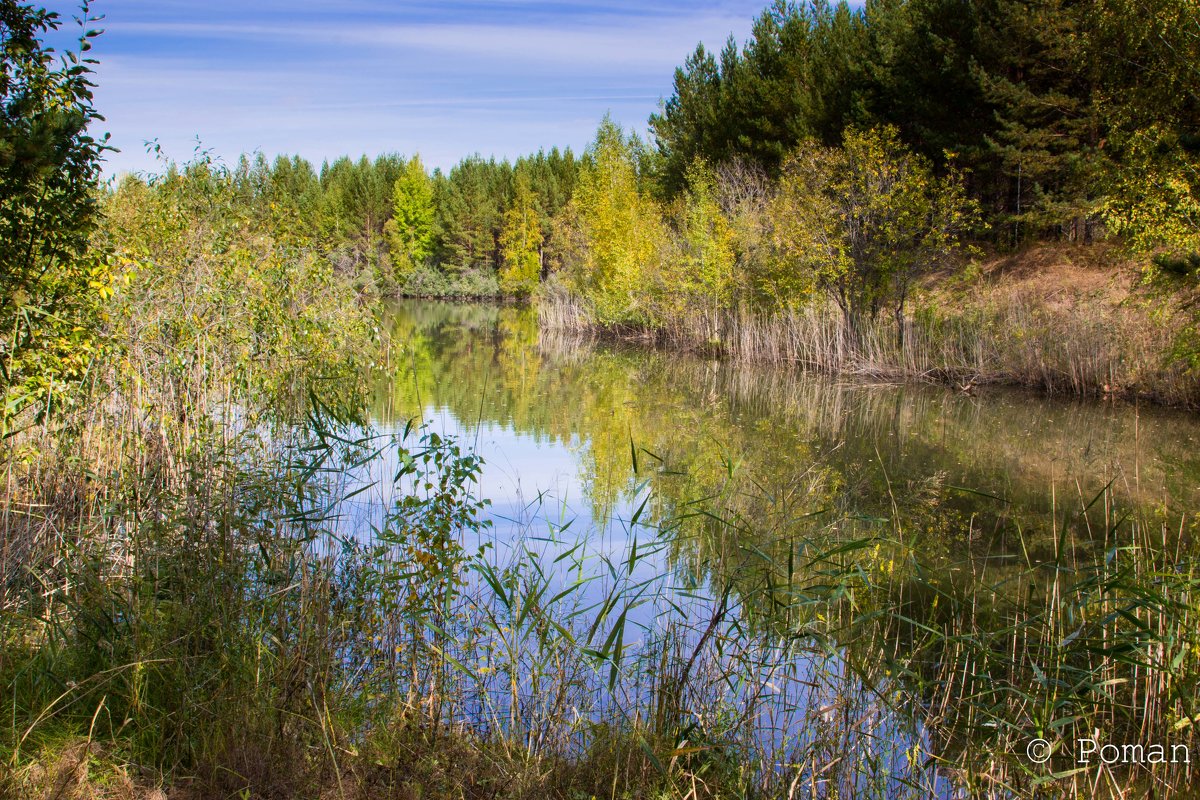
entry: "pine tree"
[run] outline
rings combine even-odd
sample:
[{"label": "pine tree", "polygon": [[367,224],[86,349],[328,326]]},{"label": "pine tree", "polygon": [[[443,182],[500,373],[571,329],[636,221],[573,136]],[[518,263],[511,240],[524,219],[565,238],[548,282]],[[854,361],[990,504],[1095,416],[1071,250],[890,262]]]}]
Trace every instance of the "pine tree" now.
[{"label": "pine tree", "polygon": [[498,240],[503,221],[512,169],[508,162],[497,162],[493,159],[485,160],[476,155],[464,159],[439,180],[436,187],[439,225],[442,232],[441,256],[443,268],[449,271],[476,270],[495,271],[499,265],[499,251]]},{"label": "pine tree", "polygon": [[1099,200],[1099,180],[1105,168],[1106,154],[1102,148],[1103,130],[1096,106],[1093,53],[1086,48],[1084,33],[1092,3],[1081,0],[999,0],[989,27],[1005,52],[1004,62],[977,71],[985,98],[995,106],[998,128],[989,140],[992,159],[1008,182],[1007,215],[1000,221],[1008,225],[1014,240],[1057,231],[1077,240],[1090,240]]}]

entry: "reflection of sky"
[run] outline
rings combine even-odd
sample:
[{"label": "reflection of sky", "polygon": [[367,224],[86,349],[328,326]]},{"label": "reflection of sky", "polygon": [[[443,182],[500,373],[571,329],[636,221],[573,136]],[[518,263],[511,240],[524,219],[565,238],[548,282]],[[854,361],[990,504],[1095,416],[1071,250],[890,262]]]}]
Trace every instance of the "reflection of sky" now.
[{"label": "reflection of sky", "polygon": [[[624,659],[627,664],[661,644],[661,636],[684,634],[684,649],[694,647],[714,616],[720,596],[708,586],[696,586],[686,570],[673,569],[668,539],[650,524],[629,525],[632,508],[641,499],[623,498],[604,525],[597,525],[580,479],[579,447],[520,432],[507,425],[458,419],[450,409],[429,405],[421,417],[425,431],[456,440],[464,450],[483,456],[483,469],[475,492],[492,503],[487,514],[494,526],[476,538],[468,531],[463,543],[472,554],[484,540],[493,546],[486,559],[498,569],[522,559],[536,560],[544,571],[548,598],[580,580],[584,583],[566,602],[592,616],[618,586],[620,602],[610,612],[608,625],[619,615],[625,620]],[[807,727],[813,716],[847,712],[871,719],[866,731],[849,732],[845,747],[863,748],[884,763],[889,787],[898,788],[897,778],[911,770],[904,753],[914,742],[912,726],[881,707],[874,692],[846,673],[841,653],[801,648],[783,670],[764,667],[760,679],[769,692],[753,719],[760,746],[783,753],[810,746],[821,734]],[[367,503],[373,514],[388,506],[404,485],[387,485],[397,468],[396,447],[388,447],[369,468],[384,505]],[[747,667],[733,651],[700,660],[704,669],[736,674]],[[750,703],[744,693],[760,683],[749,680],[723,688],[722,702]],[[493,704],[505,709],[508,699],[507,677],[498,674],[489,686]],[[601,686],[608,678],[608,666],[596,664],[593,679]],[[527,678],[520,679],[523,702],[534,701]],[[740,617],[739,602],[733,597],[728,610],[729,620]],[[405,422],[388,425],[381,433],[403,434]],[[410,432],[406,447],[417,450],[419,433]],[[641,694],[649,690],[636,681],[625,690]],[[595,713],[602,714],[609,701],[602,695]],[[468,582],[478,588],[483,582],[469,571]]]},{"label": "reflection of sky", "polygon": [[[460,421],[449,408],[427,406],[421,419],[426,431],[457,440],[464,453],[472,451],[483,458],[483,468],[473,492],[490,503],[486,514],[493,525],[486,537],[501,549],[518,540],[525,546],[548,550],[547,539],[566,546],[585,535],[592,554],[606,553],[620,556],[635,536],[627,523],[635,508],[634,498],[622,496],[605,520],[597,520],[581,474],[580,454],[582,447],[578,442],[566,443],[492,422]],[[368,511],[370,521],[378,526],[382,510],[391,507],[403,485],[393,484],[398,465],[395,447],[388,447],[370,466],[369,482],[374,485],[360,505]],[[405,431],[404,421],[381,427],[380,433],[400,436]],[[405,444],[410,450],[417,449],[419,434],[416,423]],[[368,530],[363,516],[352,522],[362,530]],[[662,566],[647,563],[642,566],[651,571]],[[647,532],[639,533],[644,541]]]},{"label": "reflection of sky", "polygon": [[[663,642],[677,641],[683,658],[690,652],[704,653],[691,673],[696,721],[706,726],[717,723],[708,710],[721,708],[745,711],[756,745],[784,759],[776,766],[788,770],[788,754],[822,747],[825,727],[844,715],[857,721],[837,745],[838,758],[848,751],[879,765],[885,796],[899,789],[905,775],[937,782],[936,796],[947,796],[946,787],[926,767],[908,762],[906,752],[919,734],[913,722],[885,707],[876,692],[847,670],[842,653],[781,640],[731,635],[744,616],[741,602],[733,592],[724,618],[715,615],[723,593],[671,555],[689,545],[645,519],[635,525],[628,520],[645,495],[621,497],[604,521],[594,520],[581,465],[589,443],[518,431],[510,424],[478,420],[492,396],[485,388],[474,413],[460,417],[447,406],[426,403],[403,444],[410,452],[420,449],[420,435],[436,433],[483,457],[483,468],[473,493],[490,501],[487,516],[493,524],[477,534],[467,530],[462,541],[469,557],[491,545],[482,558],[498,574],[518,562],[523,580],[546,586],[536,602],[555,606],[554,618],[575,628],[595,718],[624,707],[649,707],[654,676],[641,671],[655,666]],[[363,537],[410,484],[393,480],[399,466],[397,446],[386,446],[358,478],[372,487],[343,518],[344,531]],[[610,665],[584,654],[605,648],[618,619],[622,621],[622,676],[614,696],[625,698],[618,704],[602,688],[610,679]],[[494,672],[480,686],[488,701],[466,707],[483,720],[485,708],[498,710],[502,728],[512,691],[505,673]],[[503,613],[476,566],[463,571],[468,590],[502,617]],[[376,418],[381,434],[400,436],[409,423],[388,413],[388,422]],[[517,680],[522,705],[539,701],[528,671]],[[786,649],[782,664],[764,665],[761,647]],[[608,601],[614,602],[597,631],[583,639],[588,627]],[[480,669],[492,663],[482,653],[464,652],[461,656]],[[726,645],[700,645],[713,629]],[[492,409],[502,420],[511,418],[502,403]],[[432,375],[432,380],[455,380],[455,375]],[[856,784],[842,788],[853,794]]]},{"label": "reflection of sky", "polygon": [[[580,476],[579,447],[517,431],[512,426],[458,419],[448,408],[430,405],[421,416],[427,431],[453,439],[485,459],[476,493],[492,502],[488,515],[494,526],[476,539],[469,532],[463,543],[472,554],[484,540],[494,547],[485,558],[498,569],[520,560],[536,561],[544,572],[547,599],[580,580],[583,585],[564,602],[590,616],[616,591],[620,599],[591,647],[597,648],[618,614],[625,620],[623,664],[635,664],[640,654],[653,655],[665,635],[682,636],[684,653],[697,645],[713,617],[720,597],[709,586],[698,586],[669,559],[670,545],[651,524],[629,525],[630,512],[640,499],[624,498],[602,526],[596,525]],[[743,676],[727,685],[700,680],[714,708],[752,705],[751,722],[757,746],[782,755],[819,747],[826,733],[813,725],[816,719],[827,725],[843,715],[856,721],[830,756],[866,757],[877,763],[884,797],[900,793],[907,778],[933,783],[935,797],[950,797],[950,784],[928,768],[908,761],[907,753],[918,735],[912,722],[885,708],[876,692],[847,671],[841,652],[799,647],[784,668],[762,666],[756,681],[743,673],[748,665],[738,647],[715,655],[712,642],[695,670]],[[498,672],[484,684],[490,703],[506,719],[509,692],[508,677]],[[373,479],[382,487],[397,468],[396,449],[390,447],[372,466]],[[645,695],[654,680],[634,675],[624,677],[620,692]],[[597,662],[590,674],[597,687],[608,682],[609,666]],[[534,703],[533,687],[526,674],[519,679],[522,703]],[[601,692],[591,713],[602,719],[612,699]],[[708,726],[716,721],[698,704],[695,721]],[[731,598],[727,621],[740,617],[739,601]],[[403,434],[405,423],[388,425],[385,432]],[[483,580],[469,571],[468,584],[480,588]],[[867,787],[865,783],[842,786],[850,794]],[[418,435],[411,432],[406,446],[416,448]],[[647,694],[636,703],[647,708],[652,700]],[[765,697],[747,696],[764,686]],[[394,493],[388,488],[382,496],[390,503]],[[775,767],[790,769],[786,758]]]},{"label": "reflection of sky", "polygon": [[[305,0],[205,0],[99,0],[95,10],[108,16],[93,54],[99,59],[96,102],[121,153],[110,156],[110,172],[153,168],[142,141],[158,137],[168,155],[181,161],[190,155],[196,136],[230,162],[241,152],[298,153],[317,163],[344,154],[420,151],[429,165],[445,167],[474,152],[507,158],[557,145],[582,149],[607,110],[621,123],[640,129],[672,87],[672,73],[700,41],[718,49],[731,34],[743,39],[766,0],[615,0],[611,2],[537,2],[533,0],[353,0],[329,4]],[[69,17],[78,3],[55,0],[48,5]]]},{"label": "reflection of sky", "polygon": [[[503,565],[531,554],[543,564],[554,593],[583,577],[588,579],[579,596],[592,603],[604,598],[611,589],[614,573],[636,584],[646,583],[646,597],[657,601],[636,603],[628,612],[630,628],[648,631],[654,628],[663,592],[674,592],[666,542],[649,520],[630,526],[633,498],[623,498],[605,521],[597,522],[580,477],[579,448],[545,437],[538,437],[490,422],[461,421],[447,408],[429,405],[404,440],[405,421],[379,426],[378,455],[358,470],[348,491],[369,487],[339,506],[341,535],[363,540],[384,524],[386,514],[405,493],[422,494],[409,480],[394,481],[399,468],[399,442],[412,454],[421,449],[421,435],[434,434],[457,441],[464,455],[473,452],[484,459],[478,483],[470,488],[475,497],[489,501],[485,514],[491,525],[480,531],[461,531],[468,554],[480,552],[480,544],[490,544],[489,562]],[[636,548],[636,557],[629,564],[631,548]],[[386,443],[390,436],[397,436],[397,444]]]},{"label": "reflection of sky", "polygon": [[[474,492],[491,502],[489,514],[497,528],[515,526],[534,533],[552,526],[556,529],[575,519],[574,527],[590,521],[590,509],[579,476],[579,466],[575,452],[559,443],[489,422],[463,424],[448,409],[429,406],[422,417],[426,431],[457,440],[465,453],[474,452],[483,458],[484,468]],[[372,463],[370,480],[376,485],[369,496],[389,507],[396,496],[396,486],[391,482],[398,468],[396,448],[390,446]],[[379,433],[401,435],[406,425],[400,422],[383,428]],[[419,431],[415,427],[405,444],[410,450],[418,447]]]}]

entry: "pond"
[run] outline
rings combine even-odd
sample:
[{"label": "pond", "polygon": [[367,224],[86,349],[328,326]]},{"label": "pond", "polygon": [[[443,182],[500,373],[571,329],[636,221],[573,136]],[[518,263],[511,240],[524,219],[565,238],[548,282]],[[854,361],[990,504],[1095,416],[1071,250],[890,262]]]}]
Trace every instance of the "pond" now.
[{"label": "pond", "polygon": [[[663,619],[681,622],[682,683],[704,664],[725,680],[688,688],[689,734],[673,733],[676,751],[714,724],[703,708],[742,708],[742,747],[798,780],[819,781],[830,763],[855,762],[831,781],[844,792],[898,796],[905,787],[949,797],[982,779],[1005,786],[1070,766],[1070,732],[1105,725],[1114,736],[1138,737],[1174,722],[1172,711],[1192,690],[1136,686],[1129,698],[1110,688],[1146,679],[1125,674],[1140,663],[1149,623],[1130,634],[1121,619],[1149,620],[1170,643],[1154,651],[1178,670],[1189,645],[1174,627],[1186,624],[1143,598],[1164,564],[1177,575],[1190,542],[1200,495],[1200,423],[1193,416],[1159,408],[1059,400],[985,386],[973,395],[938,387],[865,385],[793,369],[740,364],[626,343],[607,343],[540,333],[534,308],[405,300],[393,306],[384,320],[389,336],[388,365],[374,384],[373,423],[396,434],[415,424],[455,440],[484,459],[477,486],[491,524],[466,543],[470,551],[484,543],[508,561],[539,558],[547,596],[579,587],[573,612],[613,625],[604,645],[583,650],[612,667],[607,704],[619,694],[618,660],[663,638]],[[630,706],[651,705],[667,679],[642,667],[620,675]],[[1048,765],[1019,763],[1025,742],[1050,729],[1064,744]],[[397,464],[385,457],[373,464],[377,496],[359,499],[364,508],[386,508]],[[513,708],[536,700],[537,686],[526,674],[497,719],[517,720]],[[1135,548],[1152,546],[1173,556],[1155,563]],[[584,581],[581,552],[594,559]],[[592,693],[610,673],[596,669]],[[697,658],[714,641],[717,653]]]},{"label": "pond", "polygon": [[[1015,522],[1077,511],[1108,485],[1117,500],[1172,518],[1196,508],[1200,492],[1200,420],[1189,414],[1158,408],[1046,398],[1023,392],[984,388],[975,396],[939,387],[864,385],[795,370],[730,363],[642,347],[540,337],[533,308],[407,300],[394,305],[388,320],[395,371],[376,386],[371,416],[383,430],[398,430],[415,418],[472,446],[486,461],[480,492],[492,501],[497,521],[525,520],[534,504],[598,530],[613,530],[612,519],[632,513],[640,479],[633,469],[635,456],[663,502],[677,504],[714,494],[734,470],[750,478],[771,507],[753,509],[773,521],[823,512],[871,518],[898,516],[921,526],[930,507],[966,520],[972,548],[1010,549]],[[1030,557],[1047,553],[1033,531]]]}]

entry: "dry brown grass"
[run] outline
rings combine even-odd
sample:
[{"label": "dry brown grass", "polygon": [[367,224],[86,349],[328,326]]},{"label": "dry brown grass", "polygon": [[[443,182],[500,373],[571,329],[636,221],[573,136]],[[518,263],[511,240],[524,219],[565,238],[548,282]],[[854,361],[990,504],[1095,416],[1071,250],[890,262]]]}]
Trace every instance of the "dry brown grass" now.
[{"label": "dry brown grass", "polygon": [[1123,259],[1113,248],[1052,245],[989,259],[972,268],[927,276],[909,304],[902,335],[885,314],[864,324],[856,336],[833,304],[818,302],[781,312],[695,310],[654,330],[599,329],[589,324],[586,306],[560,292],[547,295],[539,306],[539,321],[544,328],[653,339],[669,346],[719,353],[738,360],[783,363],[874,380],[942,383],[967,391],[985,383],[1019,385],[1049,393],[1101,398],[1143,399],[1168,405],[1200,408],[1200,375],[1171,354],[1190,320],[1173,299],[1143,288],[1136,264]]},{"label": "dry brown grass", "polygon": [[151,782],[133,775],[102,745],[86,739],[68,743],[56,749],[45,748],[37,760],[21,770],[6,774],[0,772],[0,797],[27,800],[189,800],[178,793],[168,794]]}]

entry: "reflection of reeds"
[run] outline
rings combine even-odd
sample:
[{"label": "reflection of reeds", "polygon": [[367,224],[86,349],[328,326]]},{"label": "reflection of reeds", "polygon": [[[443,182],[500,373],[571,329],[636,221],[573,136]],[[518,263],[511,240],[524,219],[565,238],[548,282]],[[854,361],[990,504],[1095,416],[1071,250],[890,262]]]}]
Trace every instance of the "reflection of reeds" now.
[{"label": "reflection of reeds", "polygon": [[[984,388],[974,396],[933,388],[839,379],[822,374],[745,362],[715,362],[701,357],[660,352],[558,330],[544,330],[539,342],[542,374],[620,385],[611,394],[635,403],[640,410],[633,423],[653,451],[685,438],[679,420],[652,412],[659,406],[682,410],[703,409],[703,428],[734,449],[734,457],[757,464],[783,434],[812,446],[802,463],[833,467],[852,485],[850,491],[860,507],[885,491],[881,484],[865,493],[853,474],[869,470],[878,447],[890,470],[909,481],[947,472],[950,484],[978,488],[1008,498],[1011,513],[1050,508],[1050,485],[1068,486],[1071,494],[1094,493],[1111,481],[1113,496],[1147,514],[1158,505],[1174,516],[1190,512],[1200,498],[1192,417],[1167,409],[1033,397],[1023,392]],[[571,415],[572,430],[585,440],[606,434],[587,392],[575,394],[585,413]],[[575,391],[573,379],[554,387],[560,391]],[[756,425],[776,435],[752,433]],[[779,464],[778,469],[797,469],[796,465]]]},{"label": "reflection of reeds", "polygon": [[[890,660],[900,681],[924,687],[914,706],[930,736],[930,753],[972,791],[1003,795],[1005,787],[1029,794],[1041,783],[1066,796],[1167,796],[1189,784],[1187,763],[1082,766],[1074,756],[1077,741],[1085,738],[1144,747],[1182,745],[1195,752],[1196,688],[1200,672],[1194,621],[1200,583],[1195,560],[1171,545],[1163,528],[1123,522],[1104,512],[1111,497],[1097,495],[1093,515],[1103,519],[1103,546],[1078,555],[1064,547],[1049,563],[1003,568],[963,564],[953,568],[972,569],[972,579],[964,585],[936,575],[911,557],[912,576],[903,581],[880,582],[882,607],[888,609],[874,635],[905,642]],[[1021,759],[1029,741],[1036,736],[1054,743],[1051,761],[1042,767]]]},{"label": "reflection of reeds", "polygon": [[[1125,310],[1058,309],[1013,297],[951,313],[920,309],[906,317],[900,336],[891,318],[864,321],[852,332],[843,315],[830,305],[817,303],[777,314],[701,310],[671,319],[658,329],[611,333],[654,337],[688,349],[715,350],[739,359],[790,364],[877,380],[914,380],[949,384],[967,391],[981,383],[1005,383],[1037,388],[1052,393],[1099,397],[1146,397],[1169,404],[1200,405],[1200,376],[1182,364],[1170,363],[1174,332],[1144,315]],[[561,293],[548,294],[539,305],[539,324],[550,330],[592,330],[586,308],[579,300]]]}]

